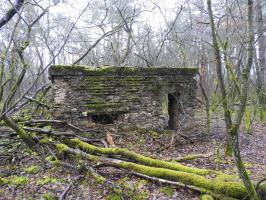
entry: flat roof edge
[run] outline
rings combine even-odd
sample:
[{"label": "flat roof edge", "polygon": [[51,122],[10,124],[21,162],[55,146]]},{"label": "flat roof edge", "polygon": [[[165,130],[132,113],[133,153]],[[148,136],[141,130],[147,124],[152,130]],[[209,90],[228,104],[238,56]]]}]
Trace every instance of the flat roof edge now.
[{"label": "flat roof edge", "polygon": [[49,75],[52,76],[56,76],[71,75],[75,76],[82,75],[89,75],[93,76],[102,75],[146,75],[172,75],[176,74],[189,75],[194,75],[198,72],[198,68],[190,67],[179,67],[165,66],[143,67],[121,67],[111,66],[93,67],[82,65],[52,65],[49,69]]}]

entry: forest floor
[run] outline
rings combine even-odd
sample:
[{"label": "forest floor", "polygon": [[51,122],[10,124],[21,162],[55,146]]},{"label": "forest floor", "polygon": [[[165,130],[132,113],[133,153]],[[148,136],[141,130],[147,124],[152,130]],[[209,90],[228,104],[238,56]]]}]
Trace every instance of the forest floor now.
[{"label": "forest floor", "polygon": [[[8,176],[13,179],[12,183],[1,185],[0,179],[0,200],[33,199],[44,199],[48,200],[59,199],[64,191],[68,191],[65,199],[75,199],[86,200],[107,199],[111,200],[126,199],[145,200],[143,199],[160,200],[199,200],[199,194],[188,189],[149,181],[139,178],[126,171],[107,167],[97,170],[97,172],[105,177],[111,182],[119,187],[112,188],[99,184],[89,176],[82,176],[78,171],[65,168],[48,166],[40,157],[26,149],[21,143],[13,146],[9,153],[13,155],[13,159],[10,160],[0,155],[0,176]],[[198,154],[204,154],[204,157],[196,158],[182,163],[188,166],[195,166],[201,168],[219,169],[227,173],[237,173],[232,160],[223,156],[226,135],[225,130],[224,123],[221,117],[215,116],[212,120],[212,126],[210,134],[206,136],[204,125],[205,121],[203,112],[196,113],[197,121],[193,128],[181,133],[185,135],[191,135],[187,140],[178,133],[174,133],[170,131],[157,132],[137,129],[126,134],[116,135],[112,136],[116,147],[124,147],[147,156],[164,160],[174,160],[183,156]],[[247,168],[250,173],[253,180],[259,180],[266,176],[266,122],[262,123],[254,123],[251,135],[245,134],[246,130],[241,130],[240,138],[241,152]],[[3,126],[0,130],[4,130]]]}]

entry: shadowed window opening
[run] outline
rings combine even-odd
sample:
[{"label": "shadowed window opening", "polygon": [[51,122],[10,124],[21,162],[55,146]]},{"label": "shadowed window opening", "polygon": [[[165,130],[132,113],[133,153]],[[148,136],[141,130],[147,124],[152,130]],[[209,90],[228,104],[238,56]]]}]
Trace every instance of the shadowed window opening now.
[{"label": "shadowed window opening", "polygon": [[117,120],[119,115],[117,114],[99,114],[97,115],[92,115],[92,118],[91,118],[94,123],[103,124],[114,124],[115,120]]}]

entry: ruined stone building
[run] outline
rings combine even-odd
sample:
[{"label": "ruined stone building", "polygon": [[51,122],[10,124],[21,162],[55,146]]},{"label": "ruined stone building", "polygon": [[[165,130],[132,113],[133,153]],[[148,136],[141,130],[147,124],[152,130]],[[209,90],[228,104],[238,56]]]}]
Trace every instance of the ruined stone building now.
[{"label": "ruined stone building", "polygon": [[188,125],[193,114],[193,108],[195,107],[196,85],[195,76],[197,72],[197,68],[181,68],[159,67],[144,68],[128,67],[117,67],[107,66],[99,68],[84,66],[70,66],[59,65],[50,67],[49,73],[52,83],[52,114],[55,119],[64,120],[75,125],[86,128],[95,128],[105,126],[111,126],[124,129],[134,127],[161,129],[165,128],[176,129],[180,126]]}]

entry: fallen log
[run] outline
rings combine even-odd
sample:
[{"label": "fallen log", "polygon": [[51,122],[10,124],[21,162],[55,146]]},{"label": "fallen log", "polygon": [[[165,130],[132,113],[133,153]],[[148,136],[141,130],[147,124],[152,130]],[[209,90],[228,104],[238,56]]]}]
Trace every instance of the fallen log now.
[{"label": "fallen log", "polygon": [[179,186],[195,191],[202,193],[206,193],[201,196],[201,200],[208,200],[208,198],[215,197],[216,199],[229,200],[236,200],[236,198],[232,198],[227,196],[216,194],[210,191],[205,190],[205,191],[201,188],[190,185],[189,185],[174,181],[171,181],[154,177],[149,176],[142,174],[134,172],[131,173],[139,177],[154,181],[166,184],[174,185],[175,186]]},{"label": "fallen log", "polygon": [[205,194],[200,196],[200,200],[214,200],[212,196],[211,195],[207,195]]},{"label": "fallen log", "polygon": [[[159,160],[148,157],[142,155],[128,150],[123,148],[105,148],[97,147],[95,146],[82,141],[76,138],[68,140],[67,139],[67,143],[71,146],[75,148],[79,148],[85,151],[86,152],[94,154],[99,154],[117,156],[121,156],[127,159],[133,160],[142,164],[154,167],[163,168],[180,171],[197,174],[198,175],[209,175],[214,174],[218,175],[222,173],[221,172],[213,170],[207,169],[202,169],[190,167],[188,167],[179,163],[174,163],[161,160]],[[232,178],[229,174],[224,176],[228,176],[228,178]]]},{"label": "fallen log", "polygon": [[[232,176],[226,175],[221,173],[217,173],[213,178],[210,176],[205,176],[194,173],[192,171],[201,172],[201,169],[195,170],[188,170],[189,167],[180,168],[179,165],[179,170],[175,170],[167,168],[148,166],[143,164],[139,164],[114,158],[109,158],[90,154],[91,152],[86,153],[80,150],[71,148],[64,144],[57,144],[56,146],[59,153],[68,153],[80,156],[94,163],[100,164],[105,166],[109,166],[127,170],[152,177],[156,177],[161,179],[165,179],[170,181],[179,182],[185,185],[192,186],[196,187],[201,193],[205,194],[215,194],[221,198],[218,199],[229,199],[231,198],[242,199],[247,196],[245,188],[243,184],[234,176],[235,180],[232,180]],[[164,165],[168,167],[173,165]],[[185,168],[186,172],[181,170]],[[105,148],[108,150],[113,148]],[[231,177],[231,180],[226,178]],[[209,171],[214,171],[213,169]],[[96,151],[93,152],[96,153]]]}]

